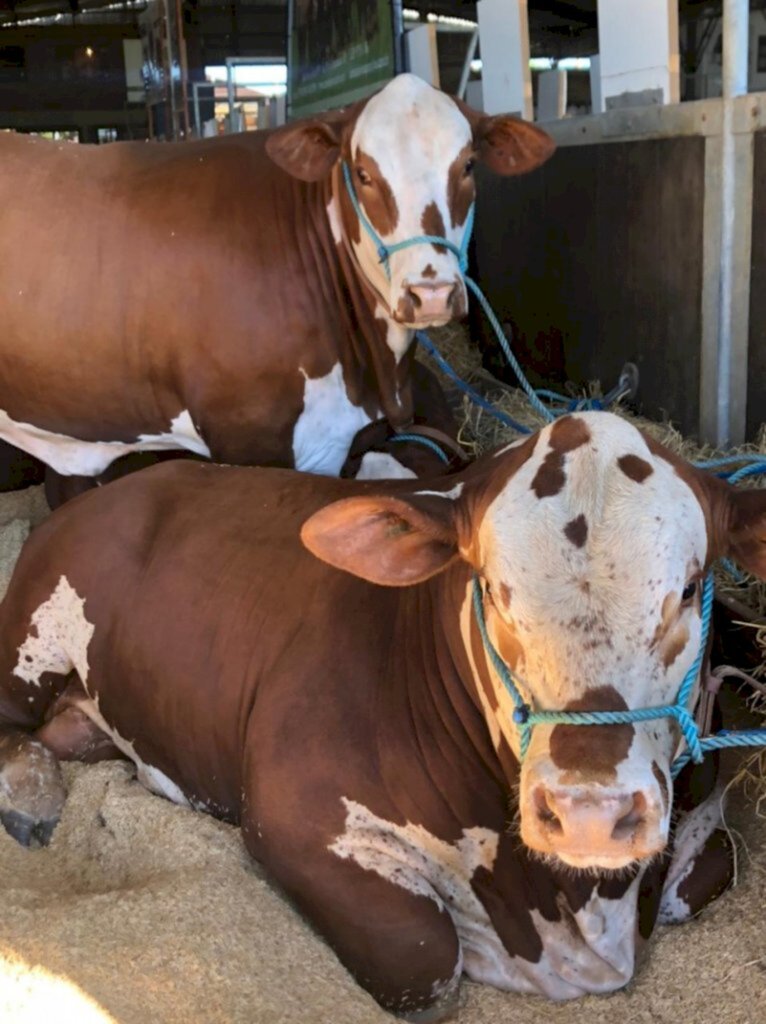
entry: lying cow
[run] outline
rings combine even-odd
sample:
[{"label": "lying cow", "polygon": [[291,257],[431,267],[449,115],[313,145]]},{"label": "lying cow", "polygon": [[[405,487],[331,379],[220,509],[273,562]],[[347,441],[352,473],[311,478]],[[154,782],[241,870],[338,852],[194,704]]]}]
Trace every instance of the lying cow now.
[{"label": "lying cow", "polygon": [[337,476],[357,431],[382,416],[397,430],[410,424],[414,412],[411,376],[414,329],[447,323],[466,311],[466,292],[453,251],[423,243],[393,253],[387,271],[354,209],[342,175],[346,162],[365,216],[387,245],[427,233],[461,244],[474,191],[472,169],[477,160],[504,176],[529,171],[549,157],[554,144],[539,128],[508,116],[484,116],[410,75],[400,75],[368,101],[271,132],[248,133],[182,144],[123,143],[100,148],[64,146],[22,136],[0,136],[0,437],[38,457],[60,474],[95,476],[129,451],[180,448],[230,464],[280,465]]},{"label": "lying cow", "polygon": [[[34,532],[22,553],[0,613],[3,821],[22,842],[47,839],[65,800],[56,757],[98,759],[120,750],[136,763],[140,780],[160,794],[241,825],[246,848],[267,867],[381,1005],[408,1018],[436,1020],[454,1004],[461,974],[508,990],[564,999],[619,989],[633,974],[636,952],[656,921],[684,921],[726,886],[732,865],[718,834],[719,795],[705,765],[691,787],[688,770],[673,790],[669,769],[680,735],[669,719],[608,726],[537,726],[522,768],[511,702],[488,658],[472,610],[472,573],[478,573],[488,634],[530,699],[542,709],[634,709],[672,701],[701,646],[700,580],[711,560],[727,554],[751,571],[766,577],[766,492],[740,492],[694,469],[610,413],[586,413],[564,418],[522,443],[499,450],[447,479],[360,483],[279,471],[176,462],[135,474],[66,505]],[[683,817],[675,848],[668,844],[673,799]]]}]

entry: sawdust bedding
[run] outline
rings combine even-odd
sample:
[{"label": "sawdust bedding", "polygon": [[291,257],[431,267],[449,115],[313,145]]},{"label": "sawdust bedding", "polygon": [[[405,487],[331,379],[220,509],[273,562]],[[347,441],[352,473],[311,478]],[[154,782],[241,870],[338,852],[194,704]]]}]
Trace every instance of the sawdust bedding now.
[{"label": "sawdust bedding", "polygon": [[[128,765],[115,763],[92,766],[65,765],[69,796],[62,819],[47,850],[24,851],[0,828],[0,1024],[383,1024],[391,1019],[354,983],[329,950],[246,855],[238,831],[207,816],[174,806],[142,789]],[[464,983],[459,1021],[463,1024],[610,1024],[621,1019],[629,1024],[766,1024],[766,822],[756,806],[764,761],[750,765],[751,793],[734,792],[727,818],[738,849],[738,885],[693,923],[657,932],[631,986],[616,994],[559,1005]],[[4,591],[24,538],[47,511],[40,488],[0,497],[0,593]],[[466,408],[461,437],[476,452],[509,438],[487,416]],[[523,398],[485,378],[481,381],[514,417],[537,426]],[[462,372],[479,382],[483,372],[459,336],[440,340]],[[766,611],[764,589],[751,581],[737,595],[759,615]],[[666,425],[650,427],[667,443],[693,457],[697,450]],[[766,630],[760,632],[766,666]]]}]

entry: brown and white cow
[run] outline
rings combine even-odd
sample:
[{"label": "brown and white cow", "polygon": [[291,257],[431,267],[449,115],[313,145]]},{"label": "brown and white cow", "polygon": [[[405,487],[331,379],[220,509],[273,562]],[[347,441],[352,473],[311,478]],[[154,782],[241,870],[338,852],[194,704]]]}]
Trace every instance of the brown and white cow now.
[{"label": "brown and white cow", "polygon": [[387,244],[428,232],[460,244],[474,189],[472,166],[477,159],[504,175],[527,172],[549,158],[554,144],[540,129],[508,116],[483,116],[410,75],[400,75],[367,102],[276,130],[177,144],[125,143],[102,147],[65,146],[22,136],[0,135],[0,437],[34,455],[63,475],[98,475],[120,456],[136,450],[183,449],[227,463],[289,466],[337,476],[356,431],[382,416],[396,429],[408,426],[413,416],[413,328],[445,323],[466,311],[465,289],[454,253],[425,243],[393,254],[390,282],[357,218],[343,182],[341,162],[347,160],[364,213]]},{"label": "brown and white cow", "polygon": [[[721,813],[712,764],[669,780],[680,736],[669,720],[617,726],[538,726],[522,766],[508,699],[484,650],[472,611],[472,573],[479,573],[489,633],[529,699],[539,708],[611,709],[672,702],[700,646],[699,580],[713,558],[727,554],[766,577],[766,492],[741,492],[688,466],[611,413],[586,413],[564,418],[522,443],[502,449],[446,479],[359,483],[281,471],[176,462],[127,477],[66,505],[34,532],[25,547],[0,612],[0,806],[5,826],[23,842],[47,839],[65,800],[56,757],[95,759],[119,750],[135,761],[141,781],[165,796],[240,824],[247,849],[267,867],[380,1004],[406,1017],[436,1020],[454,1004],[461,974],[512,991],[564,999],[621,988],[632,976],[637,950],[657,920],[682,921],[723,890],[731,876],[728,850],[715,830]],[[682,818],[673,844],[670,823],[674,810]]]}]

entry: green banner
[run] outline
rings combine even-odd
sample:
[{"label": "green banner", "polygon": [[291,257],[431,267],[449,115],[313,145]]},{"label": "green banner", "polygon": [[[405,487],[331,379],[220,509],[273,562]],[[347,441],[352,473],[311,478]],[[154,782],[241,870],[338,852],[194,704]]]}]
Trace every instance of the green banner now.
[{"label": "green banner", "polygon": [[369,95],[395,75],[394,36],[392,12],[389,0],[291,0],[291,31],[289,43],[288,96],[290,118],[295,118],[348,104]]}]

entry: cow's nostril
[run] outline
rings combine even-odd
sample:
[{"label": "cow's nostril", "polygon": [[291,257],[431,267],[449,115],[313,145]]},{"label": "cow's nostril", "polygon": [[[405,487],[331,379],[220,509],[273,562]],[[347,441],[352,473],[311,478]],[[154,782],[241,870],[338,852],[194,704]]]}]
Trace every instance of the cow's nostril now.
[{"label": "cow's nostril", "polygon": [[534,792],[533,798],[535,810],[539,821],[545,828],[549,832],[556,833],[562,831],[562,824],[552,805],[552,799],[547,790],[543,787],[538,787]]},{"label": "cow's nostril", "polygon": [[410,287],[406,289],[408,297],[411,299],[414,309],[419,309],[422,305],[422,300],[420,296],[417,291]]},{"label": "cow's nostril", "polygon": [[637,792],[632,795],[630,807],[624,815],[618,819],[612,832],[612,838],[616,840],[625,840],[635,833],[644,820],[647,809],[647,801],[642,793]]}]

